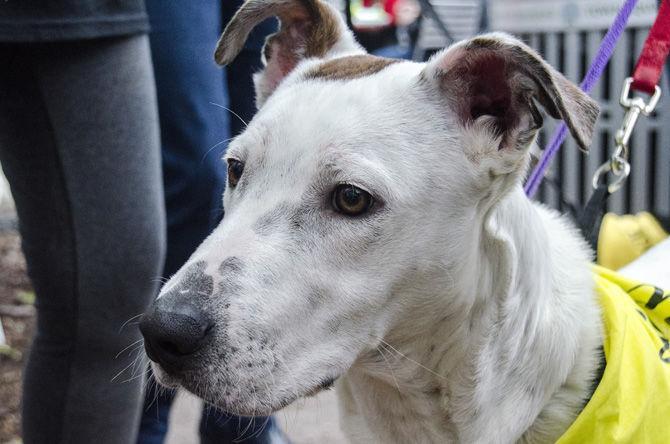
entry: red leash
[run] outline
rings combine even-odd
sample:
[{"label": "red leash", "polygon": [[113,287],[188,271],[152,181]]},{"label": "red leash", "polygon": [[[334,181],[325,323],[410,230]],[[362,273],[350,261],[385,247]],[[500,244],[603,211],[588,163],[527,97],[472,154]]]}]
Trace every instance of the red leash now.
[{"label": "red leash", "polygon": [[[628,176],[631,168],[628,159],[628,144],[639,115],[647,116],[652,113],[661,96],[661,89],[658,85],[670,48],[670,0],[663,0],[659,8],[657,16],[646,40],[632,76],[626,79],[620,97],[620,103],[626,111],[621,126],[615,135],[615,150],[609,159],[596,170],[592,180],[594,191],[582,212],[578,217],[578,223],[583,234],[595,249],[600,228],[601,219],[606,209],[606,203],[609,196],[621,187]],[[632,90],[650,95],[647,102],[641,97],[630,95]],[[607,175],[612,177],[611,182],[607,181]]]},{"label": "red leash", "polygon": [[670,0],[663,0],[659,8],[656,19],[645,42],[633,74],[633,81],[631,87],[633,90],[643,92],[651,95],[655,93],[656,88],[660,80],[661,74],[667,57],[670,50]]},{"label": "red leash", "polygon": [[[623,86],[620,101],[626,112],[622,125],[615,137],[616,150],[609,161],[600,166],[593,177],[593,186],[597,189],[602,180],[610,173],[614,178],[608,187],[610,193],[616,191],[623,183],[630,172],[630,166],[628,162],[628,141],[639,115],[648,116],[654,109],[661,95],[661,90],[658,86],[665,60],[670,50],[670,0],[663,0],[659,7],[657,16],[643,47],[632,77],[627,78]],[[589,92],[602,73],[613,51],[619,37],[626,27],[626,23],[638,0],[626,0],[617,14],[613,23],[604,38],[593,62],[581,86],[584,91]],[[541,158],[529,177],[524,187],[526,193],[530,198],[535,194],[551,161],[559,150],[567,134],[567,127],[562,123],[551,137],[550,141]],[[630,97],[630,89],[652,95],[646,103],[642,97]]]},{"label": "red leash", "polygon": [[[620,99],[620,103],[626,111],[621,126],[615,135],[615,150],[609,161],[600,166],[596,171],[593,178],[593,187],[597,189],[607,174],[611,174],[615,178],[608,186],[609,193],[613,193],[623,184],[630,172],[630,165],[628,161],[628,144],[636,123],[640,115],[649,116],[655,108],[661,96],[661,89],[658,85],[670,48],[670,0],[663,0],[659,8],[657,16],[646,40],[632,76],[625,80]],[[631,89],[651,96],[646,103],[642,96],[631,96]]]}]

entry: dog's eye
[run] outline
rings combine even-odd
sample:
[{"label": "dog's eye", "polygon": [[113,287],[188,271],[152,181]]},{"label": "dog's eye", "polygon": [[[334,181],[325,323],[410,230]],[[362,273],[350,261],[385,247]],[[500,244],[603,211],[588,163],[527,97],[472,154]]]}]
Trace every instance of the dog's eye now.
[{"label": "dog's eye", "polygon": [[228,179],[228,183],[230,187],[235,187],[239,181],[244,169],[244,163],[238,160],[234,159],[228,159],[228,173],[227,171]]},{"label": "dog's eye", "polygon": [[348,184],[343,184],[336,187],[332,196],[332,207],[338,212],[348,216],[358,216],[370,210],[374,202],[372,196],[367,192],[355,186]]}]

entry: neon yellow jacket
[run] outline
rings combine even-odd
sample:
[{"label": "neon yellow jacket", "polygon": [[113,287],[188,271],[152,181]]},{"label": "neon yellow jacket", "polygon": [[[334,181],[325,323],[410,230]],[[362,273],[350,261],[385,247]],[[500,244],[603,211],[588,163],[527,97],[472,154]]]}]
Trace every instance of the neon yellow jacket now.
[{"label": "neon yellow jacket", "polygon": [[584,443],[615,443],[670,444],[670,341],[670,294],[650,285],[640,284],[602,267],[594,266],[596,286],[603,311],[604,321],[604,350],[607,364],[601,381],[590,400],[571,426],[557,442],[561,444]]}]

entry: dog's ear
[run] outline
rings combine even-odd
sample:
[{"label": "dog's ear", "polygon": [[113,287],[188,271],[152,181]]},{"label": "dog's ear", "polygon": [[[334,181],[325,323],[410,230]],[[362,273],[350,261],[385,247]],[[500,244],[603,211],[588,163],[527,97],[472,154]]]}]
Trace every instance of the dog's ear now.
[{"label": "dog's ear", "polygon": [[231,62],[239,53],[243,47],[250,32],[258,24],[269,17],[278,17],[281,24],[279,31],[267,37],[263,52],[263,61],[265,68],[255,75],[257,102],[259,107],[286,76],[303,60],[311,58],[326,59],[342,53],[365,53],[357,43],[338,12],[320,0],[247,0],[237,12],[225,29],[217,45],[214,58],[218,64],[225,65]]},{"label": "dog's ear", "polygon": [[552,117],[564,120],[581,149],[588,150],[599,109],[598,104],[544,61],[536,52],[518,40],[506,34],[494,33],[477,37],[455,45],[435,55],[429,62],[422,75],[424,79],[434,83],[464,126],[470,126],[480,118],[488,124],[496,136],[500,136],[500,150],[508,148],[526,149],[543,121],[535,105],[536,100]]}]

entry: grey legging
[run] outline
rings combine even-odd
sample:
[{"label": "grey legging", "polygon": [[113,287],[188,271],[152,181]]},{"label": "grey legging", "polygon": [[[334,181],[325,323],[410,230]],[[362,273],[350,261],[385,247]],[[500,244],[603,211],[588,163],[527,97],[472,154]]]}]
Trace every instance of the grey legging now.
[{"label": "grey legging", "polygon": [[[141,404],[143,377],[131,379],[130,369],[112,382],[113,377],[133,360],[126,352],[115,359],[117,353],[140,338],[135,324],[123,326],[124,322],[143,311],[155,294],[164,258],[164,208],[162,190],[156,98],[147,36],[140,35],[71,42],[18,44],[0,42],[0,162],[10,182],[16,204],[29,274],[36,290],[38,319],[37,332],[25,370],[23,401],[23,431],[25,443],[134,443]],[[142,372],[146,369],[139,362],[134,370]]]}]

